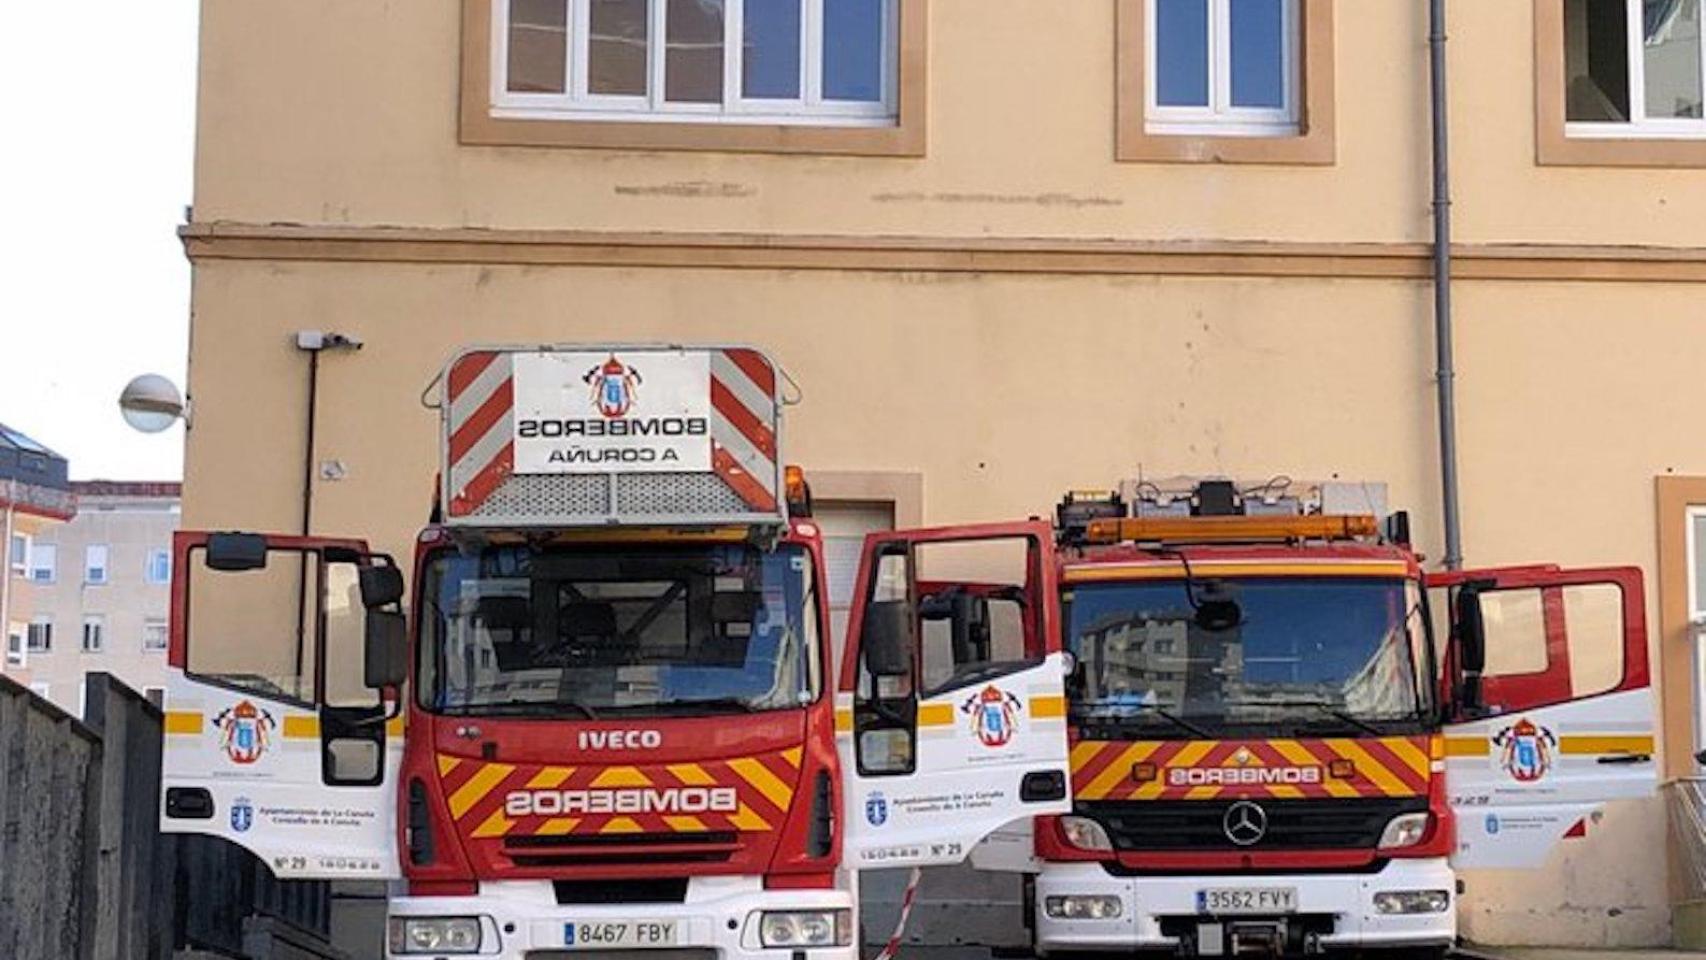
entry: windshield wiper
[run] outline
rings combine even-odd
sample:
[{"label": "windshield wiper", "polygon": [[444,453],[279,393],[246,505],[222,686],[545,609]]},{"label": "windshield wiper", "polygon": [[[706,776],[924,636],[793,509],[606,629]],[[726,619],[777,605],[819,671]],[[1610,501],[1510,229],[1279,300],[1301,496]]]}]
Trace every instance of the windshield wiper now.
[{"label": "windshield wiper", "polygon": [[719,697],[713,698],[675,700],[643,705],[635,705],[633,709],[649,711],[654,710],[662,712],[675,711],[691,712],[701,710],[708,712],[757,712],[758,708],[746,699],[734,697]]},{"label": "windshield wiper", "polygon": [[492,703],[481,703],[442,708],[440,712],[446,715],[467,716],[496,715],[516,715],[537,716],[554,714],[564,711],[575,711],[590,721],[598,719],[597,713],[590,707],[577,701],[550,700],[546,701],[507,701]]},{"label": "windshield wiper", "polygon": [[1330,702],[1315,700],[1298,700],[1294,701],[1268,701],[1250,706],[1297,707],[1313,707],[1342,722],[1375,736],[1382,736],[1386,732],[1372,724],[1332,705]]},{"label": "windshield wiper", "polygon": [[[1192,723],[1154,703],[1124,703],[1116,705],[1120,710],[1139,710],[1159,717],[1196,737],[1207,739],[1215,739],[1214,735],[1201,727]],[[1116,716],[1087,716],[1082,719],[1087,725],[1104,723],[1118,725],[1133,718]]]}]

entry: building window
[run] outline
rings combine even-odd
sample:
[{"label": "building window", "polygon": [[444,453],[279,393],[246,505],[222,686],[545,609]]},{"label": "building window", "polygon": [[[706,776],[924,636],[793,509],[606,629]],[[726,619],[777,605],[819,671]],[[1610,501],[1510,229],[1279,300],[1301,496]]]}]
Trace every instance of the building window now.
[{"label": "building window", "polygon": [[916,154],[922,151],[924,0],[465,0],[463,141],[581,146]]},{"label": "building window", "polygon": [[691,122],[893,124],[896,0],[500,0],[497,6],[494,113],[518,116],[562,116],[585,119],[637,116]]},{"label": "building window", "polygon": [[30,554],[30,579],[37,584],[51,584],[56,580],[57,550],[56,545],[52,544],[35,543],[32,547]]},{"label": "building window", "polygon": [[1297,57],[1299,42],[1297,0],[1152,0],[1147,6],[1148,108],[1145,125],[1149,133],[1225,136],[1293,136],[1298,132]]},{"label": "building window", "polygon": [[52,645],[53,625],[51,618],[43,616],[38,616],[32,620],[28,626],[27,635],[27,652],[44,654],[51,652]]},{"label": "building window", "polygon": [[18,576],[25,576],[29,570],[30,538],[25,534],[12,534],[10,539],[8,559],[11,573]]},{"label": "building window", "polygon": [[6,645],[6,665],[23,667],[27,663],[26,640],[27,624],[13,622],[8,627]]},{"label": "building window", "polygon": [[81,648],[83,653],[101,653],[104,649],[104,618],[100,616],[87,616],[83,618],[82,629],[82,639]]},{"label": "building window", "polygon": [[145,651],[162,651],[167,649],[168,643],[167,623],[162,619],[149,618],[143,625],[142,646]]},{"label": "building window", "polygon": [[1566,0],[1564,21],[1566,122],[1569,136],[1600,137],[1706,138],[1706,119],[1703,115],[1703,83],[1706,79],[1706,46],[1702,42],[1702,0]]},{"label": "building window", "polygon": [[171,576],[171,555],[169,550],[157,548],[149,550],[146,571],[146,581],[152,584],[165,584],[170,582]]},{"label": "building window", "polygon": [[1667,167],[1706,167],[1706,9],[1706,0],[1534,0],[1536,162],[1542,165]]},{"label": "building window", "polygon": [[47,682],[33,682],[28,686],[33,694],[45,700],[50,699],[51,684]]},{"label": "building window", "polygon": [[1118,158],[1122,160],[1300,163],[1333,162],[1333,75],[1332,26],[1333,0],[1117,0]]},{"label": "building window", "polygon": [[85,583],[96,585],[108,583],[108,547],[104,545],[88,545],[85,552]]}]

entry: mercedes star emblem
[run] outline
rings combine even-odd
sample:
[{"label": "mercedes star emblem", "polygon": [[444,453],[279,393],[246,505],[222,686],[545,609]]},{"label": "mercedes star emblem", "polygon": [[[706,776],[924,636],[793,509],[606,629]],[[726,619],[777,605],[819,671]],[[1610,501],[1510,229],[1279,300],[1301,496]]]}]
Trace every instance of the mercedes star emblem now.
[{"label": "mercedes star emblem", "polygon": [[1242,847],[1257,844],[1265,835],[1268,828],[1268,817],[1264,809],[1256,803],[1248,801],[1240,801],[1228,807],[1223,818],[1223,830],[1228,839],[1234,844]]}]

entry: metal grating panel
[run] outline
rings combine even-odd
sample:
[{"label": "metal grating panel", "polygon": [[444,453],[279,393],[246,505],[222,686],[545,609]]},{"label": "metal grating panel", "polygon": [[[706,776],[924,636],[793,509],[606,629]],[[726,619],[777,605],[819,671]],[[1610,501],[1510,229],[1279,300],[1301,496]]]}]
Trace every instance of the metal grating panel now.
[{"label": "metal grating panel", "polygon": [[661,474],[626,474],[618,476],[617,493],[619,512],[625,515],[738,515],[751,513],[752,509],[733,490],[714,474],[688,473]]},{"label": "metal grating panel", "polygon": [[557,516],[567,518],[601,518],[609,515],[609,478],[605,475],[517,475],[509,477],[481,504],[471,517]]}]

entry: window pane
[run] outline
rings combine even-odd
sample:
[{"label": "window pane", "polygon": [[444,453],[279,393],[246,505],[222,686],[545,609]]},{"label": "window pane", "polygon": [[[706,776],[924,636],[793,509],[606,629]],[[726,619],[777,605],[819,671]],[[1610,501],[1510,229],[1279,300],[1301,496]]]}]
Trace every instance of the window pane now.
[{"label": "window pane", "polygon": [[566,0],[510,0],[507,89],[513,92],[563,92],[566,60]]},{"label": "window pane", "polygon": [[1156,35],[1154,42],[1157,103],[1163,106],[1209,106],[1208,0],[1153,0],[1156,4]]},{"label": "window pane", "polygon": [[823,98],[830,100],[877,102],[882,96],[882,25],[886,0],[823,0]]},{"label": "window pane", "polygon": [[665,73],[665,97],[672,102],[720,103],[723,98],[723,72],[724,0],[668,0],[666,18],[667,39]]},{"label": "window pane", "polygon": [[1567,119],[1571,121],[1628,121],[1629,101],[1627,10],[1624,0],[1565,0],[1565,22]]},{"label": "window pane", "polygon": [[1231,28],[1231,101],[1233,106],[1279,108],[1284,107],[1284,33],[1283,0],[1230,0]]},{"label": "window pane", "polygon": [[743,12],[742,90],[746,98],[793,99],[799,98],[801,9],[801,0],[746,0]]},{"label": "window pane", "polygon": [[1694,515],[1691,520],[1693,527],[1693,554],[1691,558],[1695,590],[1693,601],[1694,607],[1690,612],[1691,620],[1706,611],[1706,513]]},{"label": "window pane", "polygon": [[1646,115],[1651,118],[1698,118],[1702,117],[1700,0],[1647,0],[1644,7],[1645,17],[1644,58]]},{"label": "window pane", "polygon": [[648,0],[592,0],[590,11],[588,67],[588,89],[591,94],[645,96],[648,90],[647,50],[649,37]]}]

